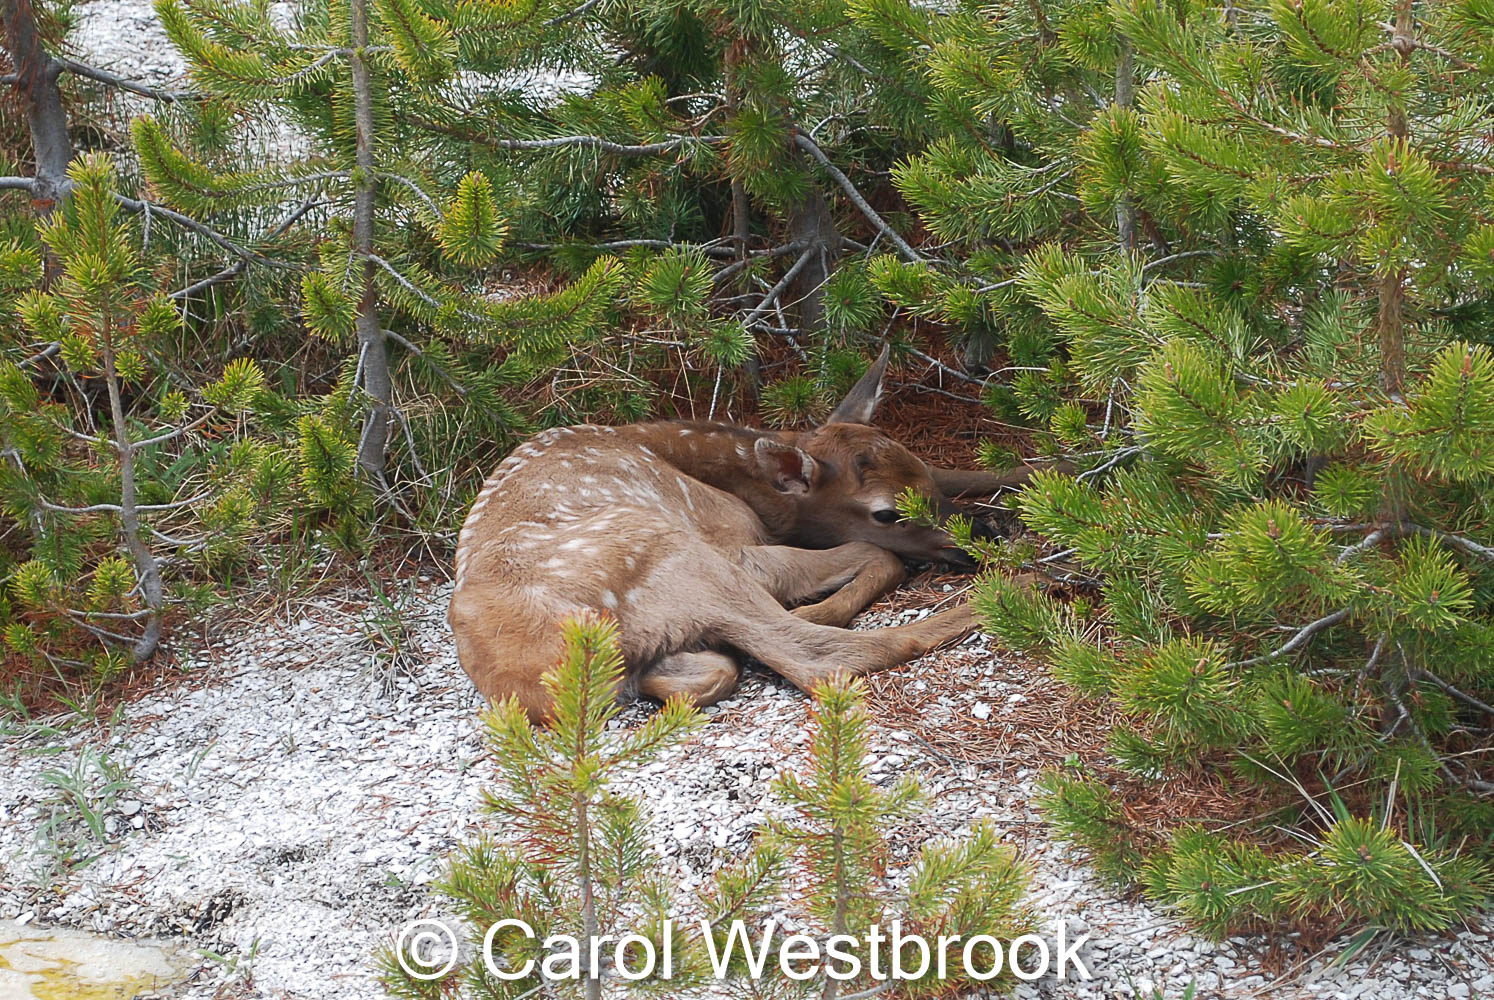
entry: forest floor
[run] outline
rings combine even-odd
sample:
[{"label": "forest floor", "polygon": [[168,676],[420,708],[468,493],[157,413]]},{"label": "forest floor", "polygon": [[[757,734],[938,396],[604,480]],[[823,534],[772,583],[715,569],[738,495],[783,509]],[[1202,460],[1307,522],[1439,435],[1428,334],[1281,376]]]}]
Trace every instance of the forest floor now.
[{"label": "forest floor", "polygon": [[[108,721],[34,720],[0,738],[0,918],[179,942],[184,981],[160,991],[170,998],[229,996],[323,1000],[380,996],[372,956],[409,919],[444,912],[432,885],[452,850],[486,828],[479,791],[493,778],[476,724],[480,702],[457,664],[444,616],[449,583],[414,580],[396,620],[366,593],[324,594],[218,626],[157,686],[124,702]],[[1211,944],[1144,902],[1097,882],[1080,858],[1055,841],[1031,804],[1038,768],[1096,751],[1096,720],[1034,665],[994,649],[981,636],[878,677],[872,688],[874,774],[880,784],[915,772],[927,791],[927,808],[895,837],[903,860],[925,842],[989,818],[1032,867],[1032,900],[1046,936],[1065,921],[1071,936],[1092,935],[1082,954],[1098,978],[1089,983],[1045,980],[1016,987],[1021,997],[1181,996],[1190,982],[1202,997],[1464,998],[1494,995],[1490,936],[1473,930],[1414,941],[1386,939],[1340,967],[1341,939],[1318,951],[1248,937]],[[690,743],[622,780],[620,791],[644,796],[664,870],[692,888],[741,852],[776,807],[768,788],[773,775],[802,761],[807,741],[808,702],[772,675],[750,670],[740,690]],[[183,66],[166,42],[149,0],[85,0],[79,7],[78,56],[154,85],[179,83]],[[875,609],[865,623],[889,624],[947,596],[939,580]],[[409,657],[392,671],[368,635],[392,627],[404,630]],[[66,788],[85,789],[106,847],[96,846]],[[100,856],[83,867],[58,860],[67,851]],[[622,718],[631,725],[649,710],[639,705]],[[940,441],[923,440],[914,449],[942,451]]]},{"label": "forest floor", "polygon": [[[192,972],[186,983],[162,991],[168,997],[228,996],[339,1000],[380,996],[372,956],[407,920],[445,912],[432,886],[452,850],[486,828],[479,791],[494,778],[477,730],[478,699],[457,664],[443,614],[450,585],[428,579],[409,592],[399,617],[409,655],[399,671],[378,658],[368,637],[376,623],[388,631],[391,614],[359,594],[300,601],[271,620],[232,623],[166,682],[121,706],[109,721],[55,729],[37,722],[0,746],[0,916],[126,936],[176,939]],[[914,772],[927,790],[927,806],[893,840],[903,860],[930,838],[957,833],[988,817],[1032,868],[1032,904],[1050,941],[1058,920],[1092,940],[1081,952],[1097,978],[1091,982],[1043,980],[1017,986],[1018,997],[1149,997],[1155,985],[1171,1000],[1196,982],[1201,997],[1479,997],[1494,992],[1489,935],[1469,931],[1417,941],[1387,940],[1341,968],[1332,964],[1343,940],[1305,960],[1257,938],[1206,943],[1168,915],[1095,881],[1082,860],[1054,841],[1031,805],[1039,758],[1092,747],[1092,725],[1048,710],[1065,697],[1040,668],[999,652],[980,636],[880,676],[873,692],[872,774],[880,784]],[[643,796],[664,872],[692,889],[741,852],[776,807],[769,788],[773,775],[804,760],[808,701],[773,676],[751,670],[736,696],[711,711],[711,725],[660,762],[624,776],[618,790]],[[47,772],[76,772],[86,786],[102,787],[104,759],[123,785],[95,801],[109,845],[86,867],[57,867],[51,852],[72,837],[80,851],[99,851],[75,821],[40,836],[45,820],[68,812]],[[939,732],[957,733],[982,756],[967,764],[929,739]],[[866,617],[879,625],[924,613],[883,606]],[[948,584],[934,582],[918,593],[918,604],[933,603]],[[635,724],[650,708],[628,708],[621,723]],[[1035,730],[1045,749],[1027,756]]]}]

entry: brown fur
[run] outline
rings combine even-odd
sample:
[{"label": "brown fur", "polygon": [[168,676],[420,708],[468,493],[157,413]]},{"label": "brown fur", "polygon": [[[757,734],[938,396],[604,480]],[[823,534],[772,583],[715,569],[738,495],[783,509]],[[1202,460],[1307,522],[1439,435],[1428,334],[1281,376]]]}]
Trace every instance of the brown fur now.
[{"label": "brown fur", "polygon": [[[866,673],[905,662],[972,630],[973,616],[965,605],[910,625],[860,632],[844,629],[853,617],[904,578],[902,558],[958,560],[949,535],[936,528],[875,519],[909,486],[944,503],[932,470],[883,433],[852,421],[871,418],[886,354],[823,427],[801,433],[770,433],[721,424],[668,422],[616,427],[585,426],[548,430],[515,450],[492,474],[475,501],[458,540],[456,589],[448,612],[461,663],[480,691],[490,698],[516,697],[536,721],[547,716],[551,702],[539,679],[559,657],[559,621],[585,610],[610,613],[619,621],[626,671],[624,690],[663,699],[680,693],[705,706],[729,695],[738,680],[737,654],[750,654],[804,689],[840,672]],[[825,599],[790,612],[784,608],[829,593]]]}]

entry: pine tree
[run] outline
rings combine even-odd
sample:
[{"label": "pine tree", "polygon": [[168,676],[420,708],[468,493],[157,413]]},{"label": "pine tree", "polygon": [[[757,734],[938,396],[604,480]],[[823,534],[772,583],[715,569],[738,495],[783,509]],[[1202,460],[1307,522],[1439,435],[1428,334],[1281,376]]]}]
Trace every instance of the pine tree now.
[{"label": "pine tree", "polygon": [[1490,13],[1478,2],[1386,6],[1330,0],[1220,7],[1117,0],[1108,16],[1133,53],[1139,80],[1124,146],[1100,142],[1101,118],[1078,139],[1089,178],[1128,174],[1133,151],[1149,185],[1127,191],[1134,210],[1187,233],[1187,248],[1154,259],[1104,248],[1052,244],[1025,254],[1011,288],[1042,312],[1062,358],[1028,380],[1029,409],[1081,462],[1080,476],[1040,475],[1016,503],[1025,522],[1103,589],[1103,641],[1095,642],[1095,615],[993,577],[982,584],[981,608],[993,629],[1015,645],[1044,652],[1062,678],[1125,710],[1110,747],[1133,781],[1191,770],[1228,777],[1248,815],[1265,817],[1225,835],[1183,826],[1161,841],[1131,827],[1099,775],[1053,775],[1049,815],[1128,880],[1144,854],[1147,888],[1217,934],[1247,923],[1369,924],[1406,930],[1445,926],[1487,903],[1494,880],[1491,669],[1490,538],[1486,534],[1494,359],[1482,342],[1494,278],[1488,105]]},{"label": "pine tree", "polygon": [[[912,978],[904,987],[908,996],[945,995],[952,987],[973,985],[965,976],[961,944],[952,944],[945,955],[946,979],[935,975],[941,963],[935,948],[941,937],[966,939],[985,934],[1007,943],[1028,931],[1032,918],[1023,903],[1029,876],[1013,849],[1002,843],[990,822],[978,823],[967,838],[928,842],[905,872],[905,889],[893,891],[888,854],[896,824],[922,808],[921,790],[911,774],[887,789],[878,788],[869,775],[869,719],[863,682],[853,679],[825,683],[816,689],[809,758],[803,777],[791,771],[781,774],[774,791],[794,810],[794,818],[774,824],[772,834],[802,866],[807,914],[827,936],[850,935],[864,943],[873,925],[886,932],[896,923],[904,934],[919,935],[931,945],[927,965],[921,965],[924,956],[910,948],[900,961]],[[864,981],[819,977],[802,983],[803,995],[830,1000],[876,987],[868,948],[849,948],[862,964]],[[880,975],[888,976],[890,958],[883,951]]]},{"label": "pine tree", "polygon": [[[300,257],[278,262],[297,267],[299,309],[306,328],[322,341],[350,352],[336,388],[302,420],[303,452],[343,453],[343,437],[353,437],[355,463],[322,462],[317,477],[333,508],[367,510],[355,477],[383,491],[393,440],[403,433],[406,469],[427,485],[451,474],[445,465],[435,477],[424,471],[417,440],[429,456],[441,451],[434,436],[450,429],[451,414],[444,408],[424,423],[412,419],[396,400],[401,356],[416,391],[443,392],[481,440],[524,432],[528,423],[504,395],[521,377],[491,362],[474,363],[477,351],[454,352],[442,333],[489,357],[492,332],[517,319],[536,340],[595,321],[603,298],[596,293],[617,283],[604,267],[564,295],[505,304],[487,301],[473,283],[448,276],[488,265],[503,245],[508,224],[490,182],[478,172],[456,178],[447,196],[419,161],[420,150],[390,108],[402,90],[432,83],[428,68],[402,47],[395,10],[363,1],[305,5],[289,25],[277,23],[268,10],[253,4],[195,4],[163,0],[157,10],[169,35],[189,62],[192,80],[211,99],[184,115],[139,118],[133,125],[134,144],[147,179],[164,200],[205,218],[284,217],[283,230],[294,230],[312,243]],[[310,155],[238,166],[214,141],[224,115],[251,110],[310,146]]]},{"label": "pine tree", "polygon": [[1029,253],[1048,245],[1061,246],[1091,258],[1114,251],[1127,255],[1149,248],[1159,257],[1186,252],[1194,233],[1168,197],[1159,168],[1140,146],[1134,100],[1136,74],[1130,43],[1117,31],[1106,1],[1086,0],[1058,5],[1026,2],[963,4],[937,13],[918,5],[892,1],[857,5],[856,18],[898,48],[906,63],[927,80],[929,118],[936,124],[925,147],[895,166],[893,180],[940,246],[925,262],[879,256],[871,272],[878,289],[911,315],[944,325],[974,369],[989,368],[999,356],[1019,376],[986,383],[988,397],[1008,414],[1046,420],[1037,372],[1048,365],[1062,336],[1018,281]]},{"label": "pine tree", "polygon": [[[930,841],[902,871],[890,871],[890,828],[920,805],[920,789],[911,777],[884,791],[868,774],[869,718],[860,682],[828,683],[817,690],[808,762],[802,775],[784,771],[773,788],[792,814],[758,835],[749,849],[724,865],[694,898],[659,874],[648,841],[644,803],[609,787],[615,777],[677,747],[706,720],[683,701],[672,701],[631,732],[613,726],[619,710],[614,696],[622,676],[616,624],[591,618],[564,623],[565,652],[543,681],[558,700],[550,726],[536,727],[515,700],[492,707],[485,716],[486,736],[503,783],[485,793],[485,810],[495,821],[494,832],[462,847],[441,887],[468,927],[467,946],[446,976],[422,981],[408,974],[418,963],[446,956],[382,955],[386,986],[397,997],[522,997],[540,988],[558,995],[595,997],[640,993],[682,997],[716,981],[716,963],[751,996],[856,996],[872,982],[868,947],[850,948],[865,972],[860,980],[784,975],[780,963],[769,959],[756,980],[747,954],[777,948],[785,933],[769,916],[788,897],[805,900],[799,914],[816,938],[850,934],[864,939],[872,923],[929,939],[930,947],[924,970],[910,947],[901,967],[913,977],[898,984],[908,996],[943,995],[964,980],[959,943],[945,956],[949,977],[938,979],[938,937],[989,934],[1006,943],[1027,930],[1033,918],[1024,901],[1029,884],[1026,868],[985,822],[961,839]],[[587,940],[598,934],[639,934],[662,956],[668,933],[674,958],[671,978],[625,979],[610,965],[611,947],[603,948],[604,965],[567,980],[569,963],[561,959],[546,978],[544,939],[554,933]],[[532,975],[505,981],[490,975],[483,960],[483,939],[496,921],[520,919],[536,931],[533,939],[517,932],[495,936],[494,959],[503,970],[516,972],[533,958]],[[884,978],[891,968],[885,946],[879,968]]]},{"label": "pine tree", "polygon": [[[897,51],[855,22],[851,7],[834,0],[789,4],[766,0],[731,6],[694,2],[591,5],[532,3],[518,10],[467,8],[460,17],[440,4],[405,0],[400,24],[415,26],[398,48],[434,63],[437,53],[448,53],[449,86],[406,91],[395,115],[440,142],[431,160],[476,165],[515,206],[512,247],[575,275],[618,252],[627,275],[616,295],[621,344],[595,330],[555,348],[545,366],[564,364],[605,373],[697,360],[710,386],[709,414],[723,413],[730,403],[731,370],[741,368],[754,389],[758,336],[783,337],[800,353],[812,392],[791,381],[770,391],[771,412],[784,421],[812,414],[830,388],[842,388],[859,373],[852,347],[882,314],[852,233],[917,254],[868,202],[856,183],[890,164],[905,136],[918,128],[922,88]],[[534,99],[501,84],[561,70],[584,75],[586,83],[553,99]],[[653,401],[635,384],[630,406],[646,409]],[[624,401],[600,399],[608,409]]]},{"label": "pine tree", "polygon": [[[279,477],[274,463],[250,441],[204,448],[203,431],[213,421],[232,438],[237,425],[259,402],[265,378],[253,361],[231,362],[216,381],[201,386],[195,402],[151,361],[159,346],[178,337],[183,318],[159,289],[142,248],[139,220],[124,213],[111,159],[91,153],[75,161],[67,173],[69,197],[38,226],[38,242],[12,241],[3,252],[5,306],[33,340],[52,343],[63,370],[63,388],[81,396],[64,405],[37,388],[44,376],[24,363],[0,362],[0,435],[7,457],[0,484],[7,513],[30,532],[32,558],[10,568],[4,639],[11,652],[27,658],[67,658],[68,638],[80,630],[105,642],[93,665],[104,679],[129,662],[147,659],[157,650],[170,595],[163,569],[173,561],[158,553],[169,550],[187,562],[227,557],[254,525],[256,488],[273,490]],[[29,286],[41,282],[43,245],[57,268],[45,292]],[[80,380],[101,381],[104,399],[92,398]],[[179,534],[195,524],[206,529],[193,537]]]},{"label": "pine tree", "polygon": [[[191,143],[191,115],[172,129],[160,122],[137,127],[136,143],[148,175],[166,200],[204,212],[288,202],[320,192],[344,219],[357,215],[354,192],[375,188],[373,244],[363,247],[347,221],[337,241],[323,241],[321,272],[300,295],[307,324],[321,337],[346,339],[362,313],[368,346],[375,342],[359,256],[372,262],[384,327],[469,387],[474,378],[508,390],[504,420],[548,424],[601,416],[627,420],[647,415],[658,395],[639,373],[699,360],[717,414],[730,405],[735,370],[754,370],[758,335],[787,338],[808,369],[812,392],[791,383],[776,391],[774,411],[784,420],[802,418],[859,373],[857,345],[882,315],[856,236],[919,256],[856,185],[889,165],[909,132],[919,128],[922,85],[901,54],[834,0],[807,5],[759,1],[731,8],[693,2],[659,4],[478,3],[456,7],[427,0],[387,0],[370,8],[367,49],[349,41],[350,11],[315,4],[285,28],[255,7],[170,1],[160,7],[167,29],[192,65],[195,84],[227,104],[253,107],[292,124],[312,141],[313,159],[268,170],[223,171],[175,154]],[[500,265],[533,269],[538,261],[556,274],[548,296],[517,295],[499,303],[473,294]],[[571,89],[532,85],[558,75],[579,82]],[[359,154],[359,103],[372,104]],[[580,371],[579,379],[555,379],[557,368]],[[366,424],[362,451],[377,451]],[[682,374],[699,389],[692,363]]]},{"label": "pine tree", "polygon": [[[463,847],[442,886],[471,930],[469,955],[443,979],[422,981],[411,977],[393,953],[383,956],[386,986],[398,997],[448,996],[455,987],[463,996],[493,998],[527,996],[544,982],[557,995],[600,997],[605,982],[657,993],[663,968],[637,983],[624,981],[610,965],[611,949],[603,949],[604,966],[593,968],[584,952],[574,978],[546,980],[544,938],[560,933],[587,942],[601,934],[642,936],[662,955],[667,933],[673,938],[675,987],[682,990],[700,982],[706,968],[698,937],[665,923],[680,888],[660,875],[649,845],[643,802],[609,787],[617,771],[645,764],[677,746],[706,720],[682,699],[671,701],[636,729],[624,733],[608,725],[620,712],[615,694],[622,675],[617,626],[608,619],[578,619],[562,625],[565,647],[559,663],[543,680],[556,699],[550,726],[535,726],[515,699],[493,706],[484,717],[486,735],[503,784],[485,793],[485,807],[501,836],[485,837]],[[724,872],[707,907],[711,918],[722,923],[757,910],[767,895],[781,861],[762,850]],[[532,939],[516,931],[495,937],[492,954],[502,969],[519,970],[532,959],[532,975],[506,981],[490,975],[482,955],[488,927],[503,919],[522,919],[536,932]],[[555,967],[551,976],[569,976],[569,968]]]}]

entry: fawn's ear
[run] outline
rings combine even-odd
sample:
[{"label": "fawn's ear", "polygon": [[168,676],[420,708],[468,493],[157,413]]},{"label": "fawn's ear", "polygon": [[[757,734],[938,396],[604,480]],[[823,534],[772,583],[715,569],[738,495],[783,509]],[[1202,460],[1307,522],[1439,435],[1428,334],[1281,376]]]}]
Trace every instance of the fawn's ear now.
[{"label": "fawn's ear", "polygon": [[882,385],[890,355],[890,345],[885,345],[879,357],[868,369],[829,416],[826,423],[841,423],[870,424],[882,392]]},{"label": "fawn's ear", "polygon": [[817,463],[809,454],[796,447],[767,438],[758,438],[754,445],[754,451],[759,464],[776,490],[783,493],[806,494],[812,486]]}]

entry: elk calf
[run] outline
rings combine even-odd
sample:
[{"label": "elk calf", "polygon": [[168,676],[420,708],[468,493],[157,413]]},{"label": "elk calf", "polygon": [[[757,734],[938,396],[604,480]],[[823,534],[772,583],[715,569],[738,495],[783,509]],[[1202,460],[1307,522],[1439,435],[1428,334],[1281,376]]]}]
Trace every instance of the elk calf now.
[{"label": "elk calf", "polygon": [[[550,699],[539,679],[560,655],[559,621],[587,609],[610,613],[619,621],[626,671],[623,691],[663,699],[680,693],[705,706],[728,696],[739,680],[738,654],[753,656],[804,690],[839,672],[868,673],[908,661],[973,630],[972,611],[963,605],[910,625],[855,632],[841,626],[905,577],[902,558],[967,562],[945,531],[902,521],[894,502],[910,486],[952,511],[941,491],[991,490],[1025,481],[1026,469],[1002,476],[933,470],[883,433],[867,425],[882,388],[886,351],[824,425],[807,432],[766,432],[717,423],[663,422],[616,427],[584,426],[551,429],[520,446],[499,465],[476,498],[458,538],[456,587],[448,613],[462,665],[482,694],[491,698],[516,697],[537,722],[549,713]],[[784,607],[829,594],[791,612]]]}]

